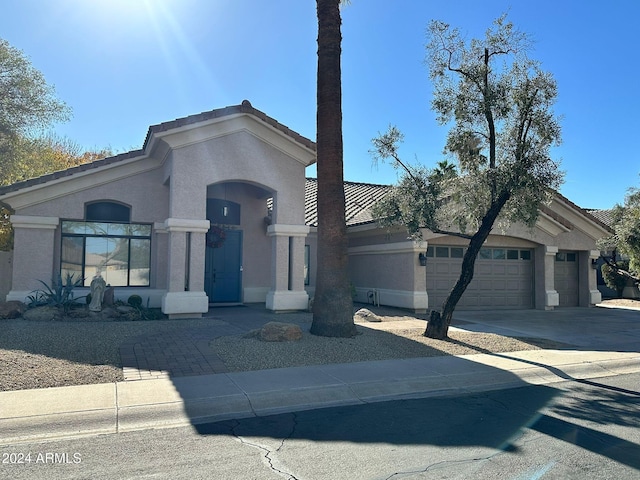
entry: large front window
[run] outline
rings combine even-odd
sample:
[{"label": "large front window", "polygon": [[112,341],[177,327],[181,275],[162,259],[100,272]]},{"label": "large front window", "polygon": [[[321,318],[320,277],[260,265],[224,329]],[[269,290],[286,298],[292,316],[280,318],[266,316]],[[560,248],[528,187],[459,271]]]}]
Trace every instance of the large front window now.
[{"label": "large front window", "polygon": [[99,274],[110,286],[149,286],[150,272],[151,225],[123,223],[83,221],[62,221],[62,232],[61,272],[64,279],[67,274],[73,274],[75,278],[84,278],[84,286],[89,286],[93,277]]}]

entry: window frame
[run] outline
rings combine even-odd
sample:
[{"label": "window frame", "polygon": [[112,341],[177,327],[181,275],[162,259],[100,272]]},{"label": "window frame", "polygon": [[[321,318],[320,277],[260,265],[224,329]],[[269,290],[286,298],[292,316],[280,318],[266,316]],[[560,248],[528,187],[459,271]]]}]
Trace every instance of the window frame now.
[{"label": "window frame", "polygon": [[[65,255],[65,238],[81,239],[81,252],[80,274],[83,281],[83,286],[88,286],[91,279],[87,278],[87,240],[94,238],[103,239],[126,240],[126,285],[112,285],[121,288],[149,288],[151,284],[151,270],[153,223],[128,223],[112,221],[92,221],[69,219],[61,219],[60,228],[61,232],[60,249],[60,270],[62,274],[66,260]],[[145,284],[132,284],[132,240],[148,241],[148,255],[145,262],[147,271]],[[65,224],[71,224],[72,222],[77,228],[84,224],[84,232],[65,232]],[[108,233],[109,225],[122,226],[122,230],[128,231],[128,233],[117,233],[116,227],[113,234]],[[104,233],[97,233],[97,230],[106,225],[108,230]],[[136,229],[146,231],[145,233],[135,232]],[[92,228],[94,233],[88,232]],[[89,224],[95,226],[89,228]]]}]

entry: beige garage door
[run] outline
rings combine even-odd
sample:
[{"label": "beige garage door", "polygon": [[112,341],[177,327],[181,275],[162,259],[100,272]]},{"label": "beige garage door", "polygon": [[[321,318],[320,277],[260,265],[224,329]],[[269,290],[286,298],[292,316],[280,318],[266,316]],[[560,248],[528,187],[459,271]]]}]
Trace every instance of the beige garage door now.
[{"label": "beige garage door", "polygon": [[[475,265],[474,278],[458,304],[459,308],[533,308],[534,283],[533,278],[533,251],[526,249],[494,248],[482,248]],[[430,308],[440,308],[460,274],[462,259],[465,250],[461,247],[443,246],[429,246],[427,252],[427,288]]]},{"label": "beige garage door", "polygon": [[578,296],[578,257],[577,252],[561,251],[556,254],[554,274],[555,289],[559,295],[559,307],[565,307],[578,306],[579,299]]}]

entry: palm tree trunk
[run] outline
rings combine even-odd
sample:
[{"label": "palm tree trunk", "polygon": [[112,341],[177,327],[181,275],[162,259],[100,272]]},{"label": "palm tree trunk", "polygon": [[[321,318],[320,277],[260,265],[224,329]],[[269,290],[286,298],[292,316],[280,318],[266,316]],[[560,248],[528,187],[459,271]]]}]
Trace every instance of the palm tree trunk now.
[{"label": "palm tree trunk", "polygon": [[342,115],[341,106],[341,33],[340,0],[317,0],[318,36],[317,113],[318,239],[316,286],[313,309],[312,334],[336,337],[350,337],[355,335],[356,330],[353,320],[353,308],[347,268],[348,264],[343,171]]}]

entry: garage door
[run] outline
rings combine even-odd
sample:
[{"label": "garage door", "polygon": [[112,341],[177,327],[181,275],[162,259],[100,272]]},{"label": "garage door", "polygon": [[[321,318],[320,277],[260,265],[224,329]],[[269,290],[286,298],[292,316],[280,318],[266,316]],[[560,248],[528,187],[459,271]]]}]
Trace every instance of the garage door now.
[{"label": "garage door", "polygon": [[554,277],[555,290],[559,293],[559,307],[565,307],[578,306],[578,257],[577,252],[561,251],[556,254],[555,262]]},{"label": "garage door", "polygon": [[[468,309],[479,308],[533,308],[533,294],[534,290],[533,273],[533,250],[525,249],[499,248],[482,248],[475,265],[474,277],[457,306]],[[460,274],[462,261],[465,249],[461,247],[445,246],[429,246],[427,252],[427,290],[429,297],[429,305],[433,308],[439,308],[445,300]]]}]

